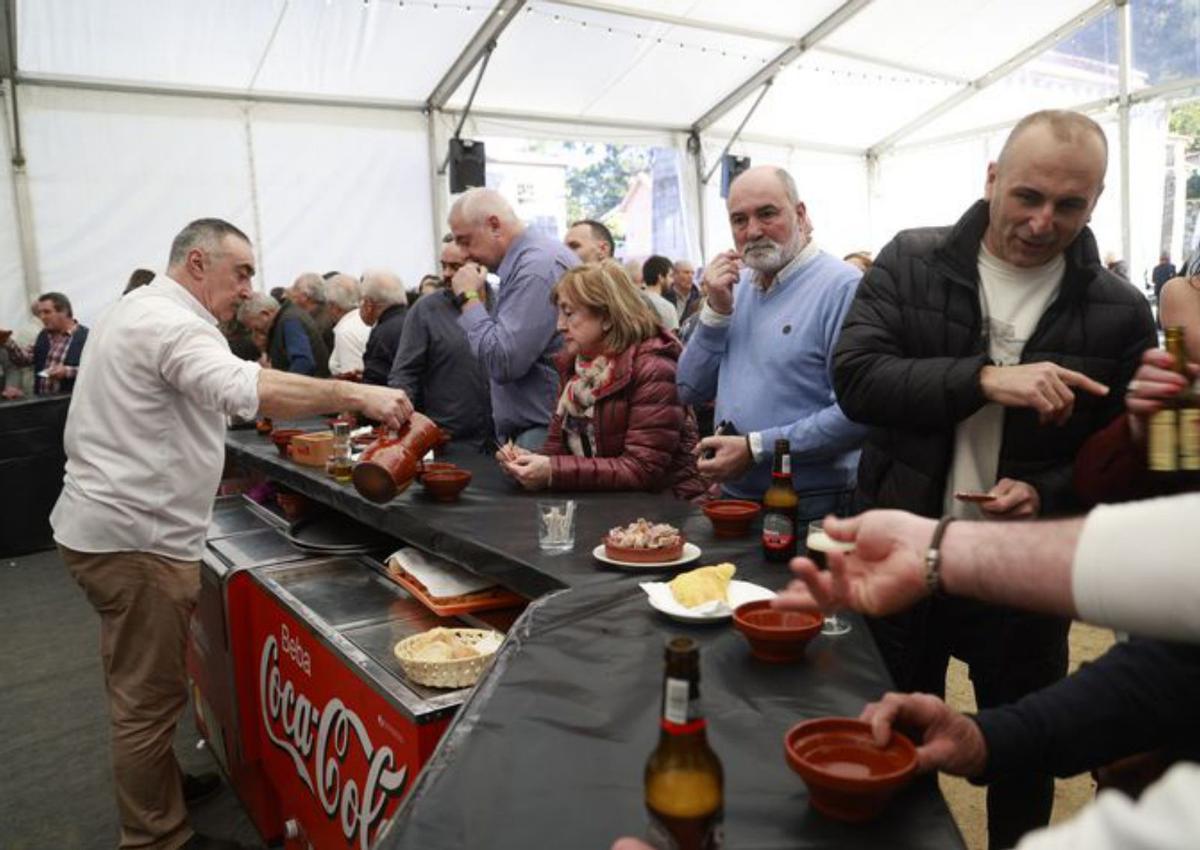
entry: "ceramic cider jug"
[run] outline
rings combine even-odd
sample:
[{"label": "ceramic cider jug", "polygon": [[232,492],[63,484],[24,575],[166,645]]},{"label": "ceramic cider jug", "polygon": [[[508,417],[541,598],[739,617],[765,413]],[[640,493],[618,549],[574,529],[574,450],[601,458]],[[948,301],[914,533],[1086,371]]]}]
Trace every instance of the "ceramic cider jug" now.
[{"label": "ceramic cider jug", "polygon": [[442,435],[437,425],[425,415],[415,412],[397,433],[386,433],[367,447],[353,470],[353,482],[356,489],[365,498],[378,503],[388,502],[408,487],[416,475],[423,456],[442,441]]}]

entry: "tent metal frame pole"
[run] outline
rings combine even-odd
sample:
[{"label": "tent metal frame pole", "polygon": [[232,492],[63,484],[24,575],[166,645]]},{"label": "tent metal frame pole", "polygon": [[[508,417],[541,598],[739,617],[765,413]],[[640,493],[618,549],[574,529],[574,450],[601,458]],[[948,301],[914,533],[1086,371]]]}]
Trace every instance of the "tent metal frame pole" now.
[{"label": "tent metal frame pole", "polygon": [[869,148],[870,153],[876,156],[889,152],[900,141],[1005,77],[1058,41],[1090,23],[1110,10],[1114,4],[1114,0],[1100,0],[1048,34],[981,76],[973,80],[964,88],[883,138]]},{"label": "tent metal frame pole", "polygon": [[270,288],[267,284],[268,277],[266,269],[267,265],[264,246],[255,152],[253,140],[253,131],[251,115],[251,104],[244,104],[241,109],[243,117],[253,228],[257,264],[256,275],[259,291],[268,292]]},{"label": "tent metal frame pole", "polygon": [[702,132],[716,123],[767,81],[835,31],[869,5],[873,0],[847,0],[797,41],[768,62],[765,66],[737,87],[692,123],[692,130]]},{"label": "tent metal frame pole", "polygon": [[16,0],[2,0],[3,6],[0,18],[0,37],[3,43],[0,54],[3,64],[0,68],[0,79],[8,78],[3,115],[5,130],[12,143],[11,176],[14,207],[24,287],[30,302],[41,292],[40,270],[26,160],[24,154],[18,98],[18,56]]},{"label": "tent metal frame pole", "polygon": [[1200,77],[1192,77],[1142,89],[1129,94],[1129,101],[1131,105],[1150,101],[1161,98],[1178,96],[1183,97],[1193,96],[1200,93]]},{"label": "tent metal frame pole", "polygon": [[726,155],[738,139],[742,131],[757,109],[774,83],[774,77],[767,79],[763,85],[760,93],[722,150],[720,154],[706,174],[702,177],[702,184],[706,186]]},{"label": "tent metal frame pole", "polygon": [[275,41],[285,16],[289,8],[290,0],[284,0],[270,34],[265,44],[251,79],[246,87],[247,91],[253,90],[255,86]]},{"label": "tent metal frame pole", "polygon": [[524,7],[526,0],[500,0],[468,43],[456,58],[433,89],[425,102],[425,107],[431,111],[442,110],[475,66],[498,40],[501,34]]},{"label": "tent metal frame pole", "polygon": [[1116,0],[1118,20],[1119,66],[1118,116],[1120,141],[1119,163],[1122,257],[1127,267],[1131,269],[1132,259],[1130,131],[1130,106],[1129,87],[1132,45],[1131,41],[1132,31],[1131,8],[1127,0]]},{"label": "tent metal frame pole", "polygon": [[703,177],[704,166],[703,159],[703,147],[699,133],[694,132],[687,135],[687,149],[692,162],[695,174],[697,220],[698,218],[698,244],[702,264],[707,262],[705,183]]},{"label": "tent metal frame pole", "polygon": [[428,167],[430,182],[430,193],[431,235],[433,246],[433,257],[435,265],[440,260],[441,242],[441,234],[444,224],[445,217],[442,212],[444,204],[443,189],[444,182],[436,166],[438,160],[437,143],[436,113],[428,110],[425,114],[427,133],[428,155]]}]

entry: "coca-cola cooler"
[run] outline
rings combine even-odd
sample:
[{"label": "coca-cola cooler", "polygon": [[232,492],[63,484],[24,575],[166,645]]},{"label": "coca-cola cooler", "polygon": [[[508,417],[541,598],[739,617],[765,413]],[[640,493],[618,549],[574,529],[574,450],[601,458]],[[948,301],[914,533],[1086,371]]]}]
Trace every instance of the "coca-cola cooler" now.
[{"label": "coca-cola cooler", "polygon": [[415,778],[469,690],[430,689],[406,680],[392,649],[401,638],[437,626],[482,625],[435,616],[388,577],[380,561],[365,555],[315,556],[294,546],[273,515],[256,506],[230,502],[218,505],[202,569],[201,589],[189,649],[189,670],[201,733],[265,840],[296,848],[368,850]]}]

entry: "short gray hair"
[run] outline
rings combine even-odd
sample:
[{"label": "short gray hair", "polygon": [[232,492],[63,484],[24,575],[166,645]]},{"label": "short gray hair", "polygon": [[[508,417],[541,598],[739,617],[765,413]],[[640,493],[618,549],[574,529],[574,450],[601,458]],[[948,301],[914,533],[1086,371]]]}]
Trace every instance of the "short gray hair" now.
[{"label": "short gray hair", "polygon": [[234,236],[251,245],[249,238],[239,229],[225,220],[214,218],[205,218],[193,221],[183,228],[173,241],[170,250],[168,266],[173,267],[182,264],[192,249],[199,248],[210,254],[219,253],[221,240],[226,236]]},{"label": "short gray hair", "polygon": [[322,304],[326,302],[325,283],[322,277],[318,273],[302,273],[294,282],[292,288],[316,304]]},{"label": "short gray hair", "polygon": [[512,226],[520,226],[520,220],[506,199],[497,191],[486,188],[473,188],[462,194],[452,205],[450,215],[459,215],[468,226],[480,225],[488,216],[496,216],[500,221]]},{"label": "short gray hair", "polygon": [[240,304],[237,314],[238,320],[244,322],[246,317],[265,312],[276,313],[280,308],[279,302],[270,295],[254,290],[247,299]]},{"label": "short gray hair", "polygon": [[361,299],[359,282],[351,276],[343,273],[338,273],[325,282],[325,292],[328,302],[341,310],[348,311],[357,307]]},{"label": "short gray hair", "polygon": [[362,298],[384,307],[407,303],[407,296],[403,282],[399,276],[389,271],[383,270],[369,270],[363,274],[362,291]]}]

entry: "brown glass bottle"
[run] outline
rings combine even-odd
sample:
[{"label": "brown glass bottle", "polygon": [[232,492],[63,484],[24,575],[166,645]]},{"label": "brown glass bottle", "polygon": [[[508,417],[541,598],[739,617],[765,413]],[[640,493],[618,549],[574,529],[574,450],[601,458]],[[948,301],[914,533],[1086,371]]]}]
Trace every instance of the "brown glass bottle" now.
[{"label": "brown glass bottle", "polygon": [[763,497],[764,510],[762,538],[763,552],[766,560],[774,562],[786,562],[796,554],[797,542],[796,531],[798,496],[793,486],[790,465],[790,444],[785,438],[775,442],[772,482]]},{"label": "brown glass bottle", "polygon": [[699,650],[695,640],[678,636],[667,643],[659,744],[650,756],[645,769],[645,799],[650,821],[650,842],[660,850],[719,850],[723,845],[723,771],[720,761],[707,742],[706,726],[699,700]]},{"label": "brown glass bottle", "polygon": [[1147,462],[1149,468],[1167,489],[1178,489],[1187,487],[1189,481],[1200,476],[1200,398],[1188,374],[1183,328],[1170,326],[1165,332],[1165,348],[1173,359],[1172,368],[1188,380],[1188,386],[1150,417],[1147,445]]}]

